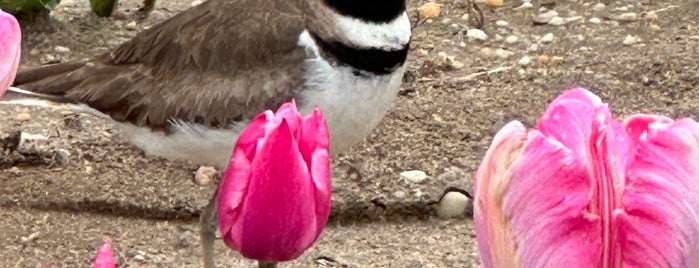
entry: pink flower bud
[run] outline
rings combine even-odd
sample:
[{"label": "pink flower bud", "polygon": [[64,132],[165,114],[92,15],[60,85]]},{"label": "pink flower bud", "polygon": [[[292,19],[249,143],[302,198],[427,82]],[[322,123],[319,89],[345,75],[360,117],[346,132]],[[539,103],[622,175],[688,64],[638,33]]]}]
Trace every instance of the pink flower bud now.
[{"label": "pink flower bud", "polygon": [[111,242],[108,238],[105,238],[103,244],[99,249],[96,256],[95,262],[93,268],[116,268],[115,262],[112,251]]},{"label": "pink flower bud", "polygon": [[474,217],[479,248],[483,267],[699,267],[699,124],[691,119],[674,120],[656,115],[633,115],[621,124],[612,117],[607,105],[588,90],[577,88],[564,93],[555,100],[543,115],[536,129],[528,130],[519,122],[511,122],[496,135],[477,173]]},{"label": "pink flower bud", "polygon": [[0,98],[4,93],[13,83],[19,65],[21,45],[21,31],[18,21],[12,15],[0,10]]},{"label": "pink flower bud", "polygon": [[230,247],[239,251],[245,257],[265,263],[287,261],[298,257],[313,244],[325,227],[330,210],[331,185],[329,151],[329,132],[321,110],[317,108],[312,114],[304,118],[299,113],[294,101],[281,106],[275,115],[270,111],[258,115],[240,135],[236,144],[230,164],[222,179],[218,195],[218,212],[220,227],[224,242]]}]

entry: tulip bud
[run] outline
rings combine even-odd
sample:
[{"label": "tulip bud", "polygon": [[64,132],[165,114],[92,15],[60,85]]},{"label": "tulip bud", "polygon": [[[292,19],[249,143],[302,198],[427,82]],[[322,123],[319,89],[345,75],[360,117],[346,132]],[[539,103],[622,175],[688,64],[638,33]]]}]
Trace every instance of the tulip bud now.
[{"label": "tulip bud", "polygon": [[105,238],[103,244],[99,249],[96,256],[93,268],[116,268],[115,262],[112,251],[111,242],[108,238]]},{"label": "tulip bud", "polygon": [[236,144],[230,164],[223,177],[218,194],[218,213],[220,229],[225,243],[248,258],[257,260],[261,263],[271,263],[295,259],[313,244],[325,226],[329,215],[331,191],[329,151],[329,134],[325,120],[319,107],[310,115],[303,118],[292,101],[281,106],[275,115],[270,110],[257,116],[240,135]]},{"label": "tulip bud", "polygon": [[19,65],[21,45],[21,32],[19,24],[15,17],[1,10],[0,11],[0,41],[0,67],[0,98],[13,82]]},{"label": "tulip bud", "polygon": [[477,173],[475,189],[474,219],[480,255],[484,267],[699,267],[699,124],[691,119],[674,120],[656,115],[633,115],[621,124],[613,118],[607,106],[597,96],[586,90],[577,88],[564,93],[555,100],[543,115],[536,129],[528,130],[519,122],[508,123],[495,137]]}]

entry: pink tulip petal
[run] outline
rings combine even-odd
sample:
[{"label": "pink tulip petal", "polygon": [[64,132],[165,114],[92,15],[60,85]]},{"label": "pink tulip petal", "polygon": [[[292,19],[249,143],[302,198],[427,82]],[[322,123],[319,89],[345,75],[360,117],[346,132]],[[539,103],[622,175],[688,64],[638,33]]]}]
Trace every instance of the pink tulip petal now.
[{"label": "pink tulip petal", "polygon": [[[303,156],[306,163],[310,163],[310,171],[316,191],[316,210],[318,226],[325,226],[327,222],[330,210],[332,186],[331,183],[331,168],[329,150],[329,131],[324,117],[320,108],[316,108],[313,113],[304,119],[303,124],[302,137],[300,140],[299,148]],[[319,231],[313,240],[317,239],[320,234]]]},{"label": "pink tulip petal", "polygon": [[619,238],[623,251],[623,267],[699,267],[699,124],[689,118],[676,121],[664,117],[648,115],[637,115],[626,121],[626,126],[636,149],[634,161],[628,167],[627,184],[624,190],[623,209],[616,211],[615,218],[620,230]]},{"label": "pink tulip petal", "polygon": [[530,131],[523,146],[524,127],[517,123],[510,123],[497,134],[477,174],[476,185],[475,221],[482,261],[485,267],[699,267],[699,124],[689,119],[674,122],[667,118],[656,116],[635,116],[626,122],[626,129],[612,118],[607,106],[591,93],[583,89],[574,89],[564,93],[552,103],[541,119],[537,130]]},{"label": "pink tulip petal", "polygon": [[[260,114],[253,119],[244,130],[240,133],[236,143],[235,149],[242,149],[244,154],[247,159],[253,159],[255,154],[257,150],[257,145],[259,140],[265,136],[267,122],[273,118],[274,114],[270,111],[266,111]],[[233,157],[231,161],[232,161],[236,158]]]},{"label": "pink tulip petal", "polygon": [[315,238],[317,229],[315,212],[312,208],[315,204],[310,176],[308,169],[297,149],[297,145],[286,119],[282,121],[278,128],[271,130],[266,136],[267,142],[258,147],[258,155],[266,157],[256,157],[251,164],[252,170],[251,177],[266,178],[250,181],[243,201],[240,205],[238,224],[232,226],[229,233],[223,235],[231,237],[223,241],[232,240],[235,236],[239,241],[239,245],[229,245],[239,250],[243,256],[265,262],[276,262],[289,260],[299,257]]},{"label": "pink tulip petal", "polygon": [[[252,172],[250,160],[245,156],[244,149],[236,147],[228,168],[224,174],[218,190],[218,207],[219,227],[224,236],[231,236],[236,234],[230,234],[241,212],[241,205],[247,189]],[[223,239],[231,247],[237,249],[241,249],[240,240],[234,239]]]},{"label": "pink tulip petal", "polygon": [[103,245],[99,249],[96,256],[93,268],[116,268],[115,262],[112,251],[111,243],[109,239],[105,239]]},{"label": "pink tulip petal", "polygon": [[11,15],[0,10],[0,41],[0,60],[0,86],[0,97],[11,86],[14,80],[18,68],[21,52],[21,30],[18,21]]},{"label": "pink tulip petal", "polygon": [[476,204],[474,208],[474,220],[479,250],[484,267],[515,267],[515,258],[496,258],[496,256],[515,256],[515,250],[513,243],[509,243],[511,235],[507,226],[507,220],[502,210],[502,199],[509,186],[509,179],[505,175],[507,169],[520,153],[527,136],[526,128],[519,121],[513,121],[504,126],[495,136],[477,173],[475,185],[475,196]]}]

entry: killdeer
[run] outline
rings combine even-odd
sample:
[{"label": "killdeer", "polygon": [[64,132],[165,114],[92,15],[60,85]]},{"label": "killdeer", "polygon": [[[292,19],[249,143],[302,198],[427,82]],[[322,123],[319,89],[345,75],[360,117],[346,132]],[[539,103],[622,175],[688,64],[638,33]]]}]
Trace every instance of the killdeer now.
[{"label": "killdeer", "polygon": [[401,84],[411,36],[411,28],[404,0],[210,0],[180,13],[140,33],[111,52],[96,58],[23,69],[17,75],[14,86],[31,91],[60,97],[72,102],[83,103],[109,116],[125,128],[131,141],[148,155],[155,155],[174,160],[188,160],[198,164],[226,167],[239,132],[245,127],[249,119],[266,109],[275,109],[282,103],[295,98],[302,113],[307,114],[317,105],[323,108],[331,133],[332,152],[337,153],[362,140],[383,118],[396,96]]}]

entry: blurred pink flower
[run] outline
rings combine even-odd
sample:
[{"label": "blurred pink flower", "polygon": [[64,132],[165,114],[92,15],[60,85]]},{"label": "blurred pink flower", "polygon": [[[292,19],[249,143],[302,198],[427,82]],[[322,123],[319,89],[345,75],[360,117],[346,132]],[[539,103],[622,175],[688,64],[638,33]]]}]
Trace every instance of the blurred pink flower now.
[{"label": "blurred pink flower", "polygon": [[12,85],[19,65],[21,45],[21,32],[19,24],[15,17],[1,10],[0,11],[0,41],[0,67],[0,97]]},{"label": "blurred pink flower", "polygon": [[115,262],[112,251],[111,242],[108,238],[105,238],[103,244],[98,251],[95,259],[94,268],[116,268]]},{"label": "blurred pink flower", "polygon": [[555,100],[543,115],[536,129],[528,131],[520,122],[510,122],[496,135],[477,173],[474,218],[479,249],[483,267],[699,267],[699,124],[691,119],[674,120],[656,115],[633,115],[621,124],[612,118],[608,107],[595,95],[585,89],[577,88],[564,93]]},{"label": "blurred pink flower", "polygon": [[329,134],[324,116],[319,108],[303,119],[294,102],[281,105],[275,116],[270,110],[257,116],[241,134],[234,149],[231,161],[220,185],[218,197],[218,213],[221,233],[226,244],[248,258],[257,260],[263,263],[270,263],[291,260],[298,257],[313,244],[325,227],[330,212],[331,185],[329,151]]}]

